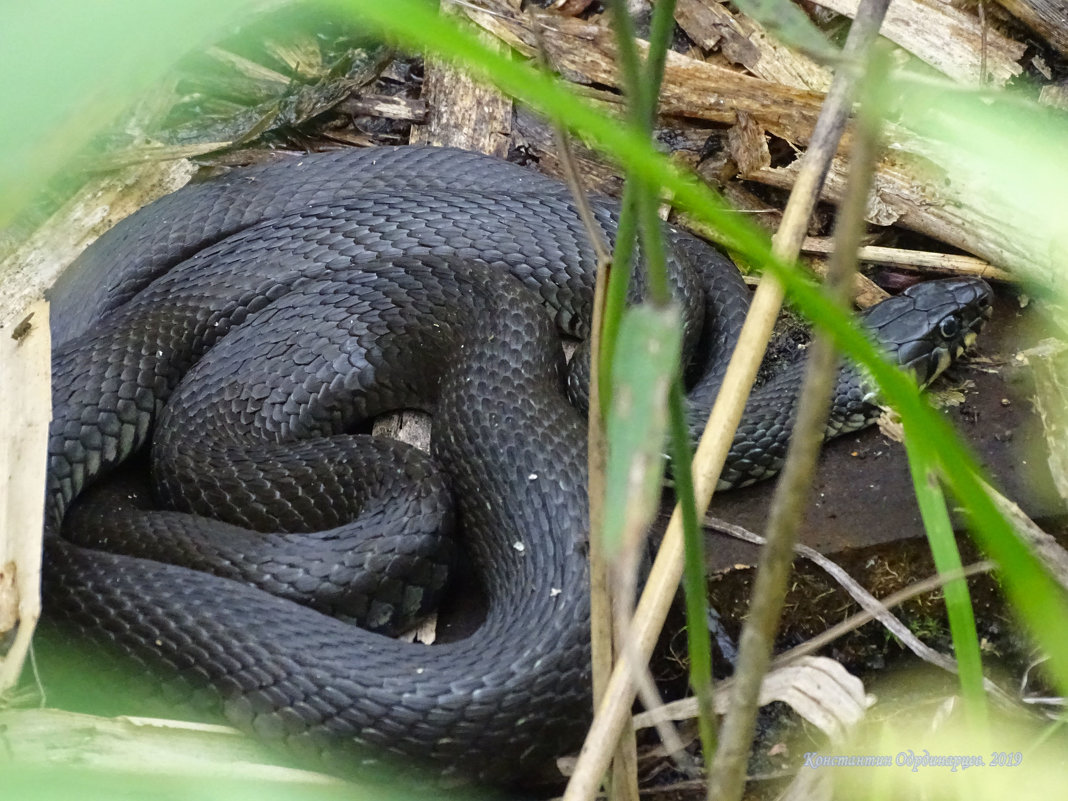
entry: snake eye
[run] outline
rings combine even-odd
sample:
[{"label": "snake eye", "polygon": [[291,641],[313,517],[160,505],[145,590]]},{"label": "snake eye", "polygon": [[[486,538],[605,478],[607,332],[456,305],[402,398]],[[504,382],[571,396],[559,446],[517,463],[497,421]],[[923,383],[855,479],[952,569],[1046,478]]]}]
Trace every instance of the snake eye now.
[{"label": "snake eye", "polygon": [[956,315],[949,315],[939,323],[939,331],[942,337],[946,339],[951,339],[959,334],[960,330],[960,321]]}]

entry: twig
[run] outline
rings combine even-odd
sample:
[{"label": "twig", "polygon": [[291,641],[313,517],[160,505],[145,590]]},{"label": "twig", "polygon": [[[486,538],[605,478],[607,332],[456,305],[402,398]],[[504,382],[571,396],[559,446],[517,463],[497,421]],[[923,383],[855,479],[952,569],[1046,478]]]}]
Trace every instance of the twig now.
[{"label": "twig", "polygon": [[[991,572],[997,568],[993,562],[984,560],[970,565],[959,570],[936,574],[878,600],[881,607],[885,609],[893,608],[908,600],[943,587],[951,581]],[[866,608],[818,635],[782,653],[773,660],[773,665],[778,666],[799,657],[811,654],[835,640],[877,618],[876,614]]]},{"label": "twig", "polygon": [[[876,619],[876,615],[871,611],[865,609],[806,641],[782,653],[772,660],[770,669],[776,669],[800,658],[812,654],[841,637]],[[947,582],[991,572],[997,567],[991,562],[983,561],[968,566],[960,570],[934,575],[878,600],[881,607],[888,610],[913,598],[942,588]],[[692,697],[669,703],[656,710],[650,710],[635,718],[636,727],[641,728],[651,725],[654,717],[664,717],[677,721],[693,718],[697,713],[696,699]],[[719,683],[717,693],[728,692],[736,680],[729,678]]]},{"label": "twig", "polygon": [[1043,530],[1015,503],[984,482],[983,487],[1004,516],[1012,523],[1021,539],[1028,543],[1037,557],[1041,560],[1051,574],[1064,588],[1068,591],[1068,552],[1054,537]]},{"label": "twig", "polygon": [[[711,767],[707,798],[722,801],[740,799],[744,790],[748,754],[755,729],[761,683],[769,665],[792,564],[798,526],[811,485],[817,455],[824,436],[838,357],[829,334],[818,332],[814,338],[796,409],[796,421],[778,485],[772,500],[767,527],[767,543],[761,550],[749,611],[742,631],[731,705],[722,723],[720,744]],[[857,263],[856,254],[864,228],[866,201],[872,182],[872,169],[877,141],[877,123],[874,111],[865,105],[864,112],[858,120],[854,139],[852,164],[844,202],[840,208],[836,229],[836,246],[827,281],[827,294],[843,308],[847,306]],[[887,3],[877,0],[867,5],[868,20],[859,15],[849,35],[855,46],[874,39]],[[871,86],[880,76],[869,73],[866,81],[868,101],[872,98]],[[855,58],[867,49],[863,47],[850,53]],[[842,84],[840,71],[836,77],[836,85]],[[835,85],[828,96],[835,97]],[[858,32],[857,26],[870,23]]]},{"label": "twig", "polygon": [[[709,504],[783,300],[783,289],[777,281],[764,279],[758,287],[717,398],[695,454],[693,474],[697,510],[702,514]],[[849,113],[852,78],[842,71],[835,79],[816,127],[773,245],[775,255],[785,261],[796,258],[811,215]],[[573,774],[563,797],[564,801],[585,801],[593,797],[608,764],[613,747],[626,723],[635,694],[627,666],[616,666],[577,761]],[[632,630],[643,659],[649,659],[669,609],[683,571],[682,511],[677,506],[673,513],[634,616]],[[853,26],[846,47],[846,54],[858,53],[879,27],[867,10]],[[885,11],[885,0],[873,4]]]},{"label": "twig", "polygon": [[[795,544],[794,551],[819,566],[847,591],[852,598],[866,611],[868,620],[877,620],[919,658],[949,672],[958,673],[956,660],[931,648],[922,642],[897,618],[889,610],[887,601],[878,599],[870,593],[854,579],[839,565],[816,550],[802,544]],[[767,542],[764,538],[740,526],[719,519],[706,517],[705,524],[724,534],[761,546]],[[985,689],[1000,700],[1009,702],[1008,696],[993,682],[985,680]],[[993,569],[993,563],[981,562],[968,569],[980,573],[978,568]],[[951,573],[947,570],[941,585],[949,582]],[[813,649],[809,649],[795,656],[811,653]],[[778,664],[780,660],[773,660],[773,664]]]},{"label": "twig", "polygon": [[[976,257],[878,246],[862,246],[858,252],[859,261],[877,263],[897,266],[907,270],[952,275],[971,275],[990,280],[1006,282],[1014,282],[1019,279],[1011,273]],[[802,245],[802,252],[825,254],[833,252],[832,241],[828,238],[807,237]]]}]

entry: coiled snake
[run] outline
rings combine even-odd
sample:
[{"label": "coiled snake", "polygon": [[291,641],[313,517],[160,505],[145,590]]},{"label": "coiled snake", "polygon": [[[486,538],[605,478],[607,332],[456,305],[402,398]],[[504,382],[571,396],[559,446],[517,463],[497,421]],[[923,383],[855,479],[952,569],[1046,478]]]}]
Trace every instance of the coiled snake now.
[{"label": "coiled snake", "polygon": [[[575,744],[589,714],[584,422],[566,399],[558,332],[582,338],[589,322],[595,259],[565,187],[528,170],[469,152],[415,147],[327,152],[244,170],[182,190],[145,208],[102,237],[57,284],[54,295],[54,418],[50,434],[45,579],[45,613],[67,630],[108,643],[153,670],[180,677],[191,694],[207,686],[229,720],[264,737],[331,760],[392,754],[430,764],[436,771],[501,781],[520,776]],[[667,228],[672,289],[687,311],[686,345],[695,354],[690,401],[695,421],[706,414],[747,307],[747,292],[731,262],[696,239]],[[981,281],[959,280],[923,285],[871,312],[867,322],[925,382],[972,339],[989,308],[989,290]],[[441,589],[452,550],[439,542],[456,520],[488,601],[487,619],[469,639],[431,647],[408,644],[325,615],[328,611],[388,633],[427,610]],[[745,483],[776,471],[784,451],[799,369],[793,366],[755,392],[732,453],[724,484]],[[82,500],[88,488],[150,442],[155,492],[171,512],[153,512],[121,493]],[[375,415],[409,406],[434,413],[432,457],[359,433]],[[865,425],[875,407],[862,375],[843,369],[829,435]],[[618,206],[595,198],[593,209],[607,239],[613,238]]]}]

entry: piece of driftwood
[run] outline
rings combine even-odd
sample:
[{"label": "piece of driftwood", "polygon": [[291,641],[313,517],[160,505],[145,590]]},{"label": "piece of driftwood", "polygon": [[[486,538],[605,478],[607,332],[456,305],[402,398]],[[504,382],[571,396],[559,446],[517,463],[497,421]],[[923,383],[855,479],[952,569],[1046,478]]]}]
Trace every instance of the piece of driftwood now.
[{"label": "piece of driftwood", "polygon": [[1068,0],[998,0],[999,4],[1005,8],[1013,15],[1041,35],[1061,54],[1068,56]]},{"label": "piece of driftwood", "polygon": [[[881,34],[936,69],[962,83],[1003,85],[1024,70],[1018,60],[1023,56],[1026,46],[1007,37],[988,26],[984,29],[977,16],[939,0],[894,0],[888,10]],[[850,17],[854,17],[860,0],[815,0],[819,5]],[[985,65],[985,79],[980,73]]]}]

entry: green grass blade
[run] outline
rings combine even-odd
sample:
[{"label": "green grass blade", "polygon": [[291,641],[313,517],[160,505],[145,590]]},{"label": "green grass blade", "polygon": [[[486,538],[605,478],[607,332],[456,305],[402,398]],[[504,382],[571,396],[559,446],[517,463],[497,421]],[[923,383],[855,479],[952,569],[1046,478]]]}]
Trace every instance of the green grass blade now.
[{"label": "green grass blade", "polygon": [[[970,594],[966,579],[960,578],[946,583],[943,591],[958,668],[961,690],[969,720],[972,724],[986,727],[988,720],[984,688],[981,656]],[[915,492],[936,568],[941,573],[961,570],[963,566],[938,476],[938,460],[922,444],[908,440],[905,445]]]}]

